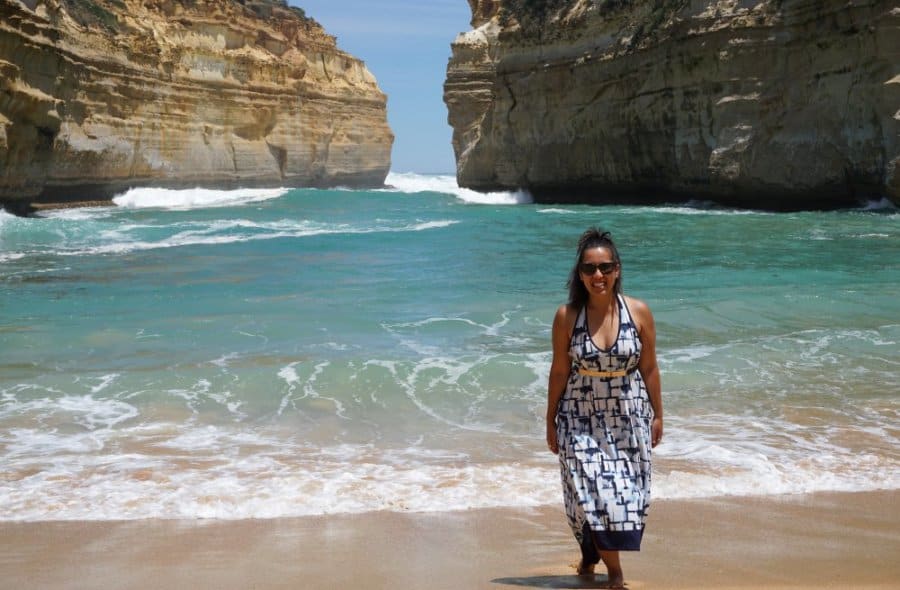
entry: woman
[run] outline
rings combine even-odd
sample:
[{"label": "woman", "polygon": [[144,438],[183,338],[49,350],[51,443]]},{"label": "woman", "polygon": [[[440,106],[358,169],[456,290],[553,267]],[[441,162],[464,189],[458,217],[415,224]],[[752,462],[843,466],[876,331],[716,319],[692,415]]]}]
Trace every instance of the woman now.
[{"label": "woman", "polygon": [[577,574],[593,576],[595,564],[601,559],[608,571],[607,588],[625,587],[618,551],[639,550],[650,497],[650,449],[662,440],[663,424],[660,377],[655,354],[655,327],[651,311],[644,302],[622,294],[621,262],[610,234],[592,227],[579,239],[576,263],[569,276],[569,301],[556,312],[552,330],[553,355],[548,384],[547,443],[551,451],[559,456],[567,519],[583,551]]}]

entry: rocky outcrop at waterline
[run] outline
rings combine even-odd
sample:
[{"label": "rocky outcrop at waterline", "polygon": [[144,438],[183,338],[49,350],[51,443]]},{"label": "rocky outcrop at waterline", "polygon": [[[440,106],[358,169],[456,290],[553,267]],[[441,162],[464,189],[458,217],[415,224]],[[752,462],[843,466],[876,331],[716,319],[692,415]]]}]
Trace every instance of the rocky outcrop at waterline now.
[{"label": "rocky outcrop at waterline", "polygon": [[603,202],[624,196],[639,201],[677,196],[706,199],[742,206],[783,209],[821,208],[847,205],[859,198],[888,198],[900,204],[900,9],[896,2],[869,0],[665,0],[657,3],[628,0],[470,0],[473,30],[459,35],[453,44],[445,89],[460,186],[482,190],[526,188],[539,200]]},{"label": "rocky outcrop at waterline", "polygon": [[297,8],[290,7],[282,0],[0,0],[0,199],[10,208],[27,210],[32,202],[101,199],[130,186],[381,186],[389,169],[393,136],[386,122],[386,98],[362,61],[338,49],[334,38]]}]

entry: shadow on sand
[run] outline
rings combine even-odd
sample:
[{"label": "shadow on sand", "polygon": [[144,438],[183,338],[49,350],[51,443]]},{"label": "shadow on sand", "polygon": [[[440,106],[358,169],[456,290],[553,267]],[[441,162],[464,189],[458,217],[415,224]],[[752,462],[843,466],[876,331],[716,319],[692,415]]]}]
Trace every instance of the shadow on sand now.
[{"label": "shadow on sand", "polygon": [[510,577],[493,579],[492,583],[505,585],[538,588],[563,589],[602,589],[611,587],[608,582],[608,578],[604,575],[587,576],[569,575],[548,575],[544,576]]}]

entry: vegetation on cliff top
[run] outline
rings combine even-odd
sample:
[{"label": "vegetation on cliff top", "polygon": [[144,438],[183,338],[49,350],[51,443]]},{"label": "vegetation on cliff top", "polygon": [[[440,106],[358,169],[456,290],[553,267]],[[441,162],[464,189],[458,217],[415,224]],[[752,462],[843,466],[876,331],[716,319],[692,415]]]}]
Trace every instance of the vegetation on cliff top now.
[{"label": "vegetation on cliff top", "polygon": [[[124,0],[61,0],[61,4],[72,18],[82,26],[90,28],[102,28],[115,33],[121,28],[117,15],[125,12],[127,8]],[[312,18],[307,16],[303,8],[289,5],[287,0],[228,0],[233,3],[241,6],[264,21],[273,18],[273,8],[281,9],[276,16],[283,16],[288,11],[304,22],[311,23],[315,22]],[[198,4],[197,0],[170,0],[169,4],[179,4],[187,8],[192,8]]]},{"label": "vegetation on cliff top", "polygon": [[549,17],[565,15],[569,13],[578,6],[587,4],[592,9],[598,10],[602,13],[616,10],[634,2],[636,0],[503,0],[498,13],[501,24],[508,25],[513,19],[526,27],[544,22]]},{"label": "vegetation on cliff top", "polygon": [[656,0],[652,2],[642,2],[638,0],[503,0],[498,12],[498,20],[503,27],[515,27],[517,34],[526,37],[536,37],[545,42],[573,33],[590,15],[604,19],[613,17],[629,9],[639,18],[627,24],[631,31],[628,50],[636,48],[641,42],[654,37],[664,30],[678,12],[686,7],[688,0]]},{"label": "vegetation on cliff top", "polygon": [[104,28],[110,31],[115,31],[119,29],[118,18],[111,8],[119,12],[125,12],[125,3],[121,0],[107,0],[103,1],[87,0],[63,0],[62,4],[68,13],[76,22],[85,27],[97,27]]}]

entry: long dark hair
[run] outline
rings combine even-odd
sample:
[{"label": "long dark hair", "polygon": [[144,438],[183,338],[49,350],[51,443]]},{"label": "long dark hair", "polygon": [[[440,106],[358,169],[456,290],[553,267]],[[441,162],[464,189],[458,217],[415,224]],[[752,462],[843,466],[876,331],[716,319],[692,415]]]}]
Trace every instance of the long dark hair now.
[{"label": "long dark hair", "polygon": [[602,231],[598,228],[592,227],[585,231],[581,236],[578,242],[576,259],[568,278],[567,285],[569,292],[568,304],[578,309],[582,308],[588,301],[589,295],[580,277],[579,266],[585,251],[593,248],[600,247],[608,249],[619,269],[619,274],[613,288],[614,292],[619,296],[622,292],[622,278],[621,263],[618,251],[612,239],[610,232]]}]

